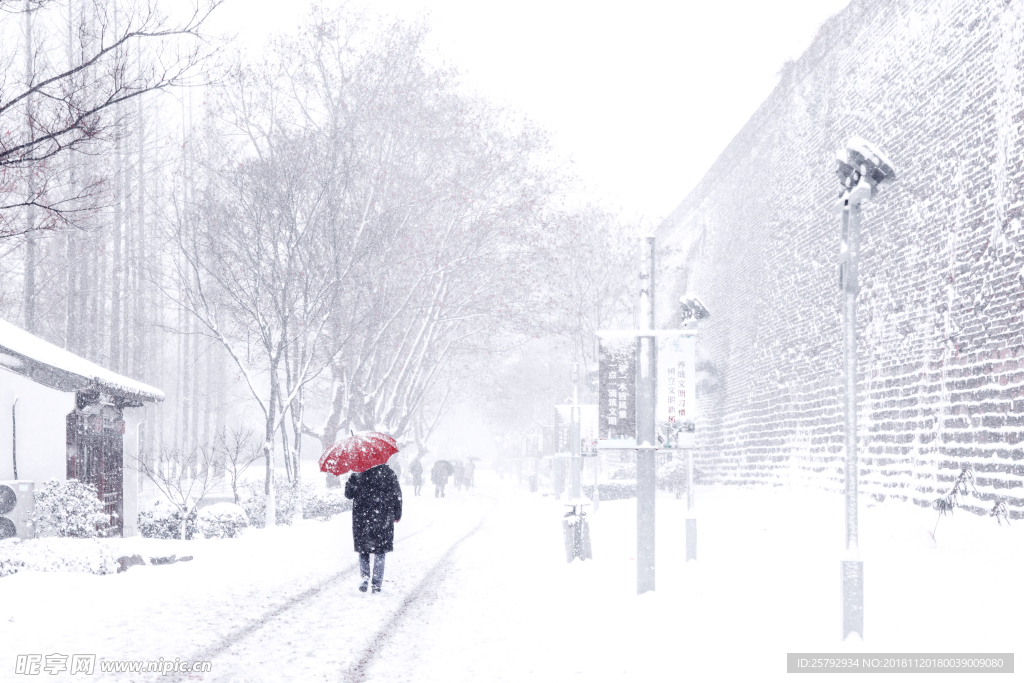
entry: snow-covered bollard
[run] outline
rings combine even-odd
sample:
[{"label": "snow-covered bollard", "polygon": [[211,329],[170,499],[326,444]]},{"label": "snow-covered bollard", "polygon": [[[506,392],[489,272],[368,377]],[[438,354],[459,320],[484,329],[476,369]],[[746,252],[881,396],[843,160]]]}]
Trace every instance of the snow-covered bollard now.
[{"label": "snow-covered bollard", "polygon": [[588,520],[582,508],[586,505],[578,501],[565,504],[572,509],[563,516],[563,528],[564,542],[567,562],[571,563],[577,556],[582,560],[592,558],[592,552]]}]

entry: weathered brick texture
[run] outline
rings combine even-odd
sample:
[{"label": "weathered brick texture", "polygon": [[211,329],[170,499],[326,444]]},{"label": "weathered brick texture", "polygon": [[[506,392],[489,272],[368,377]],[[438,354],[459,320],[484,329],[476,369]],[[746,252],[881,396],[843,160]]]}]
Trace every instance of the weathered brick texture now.
[{"label": "weathered brick texture", "polygon": [[981,499],[968,498],[976,512],[987,512],[997,497],[1006,501],[1015,519],[1024,515],[1024,94],[1024,0],[855,0],[825,25],[806,54],[785,69],[779,85],[659,231],[660,324],[675,327],[677,297],[686,292],[699,295],[713,315],[702,327],[699,349],[700,370],[699,469],[707,480],[731,483],[807,481],[839,490],[843,476],[843,420],[841,408],[841,300],[838,288],[839,218],[831,211],[840,188],[834,174],[834,151],[857,134],[885,149],[897,169],[898,180],[864,211],[859,301],[859,442],[861,490],[880,499],[891,495],[928,505],[951,485],[962,464],[974,465]]}]

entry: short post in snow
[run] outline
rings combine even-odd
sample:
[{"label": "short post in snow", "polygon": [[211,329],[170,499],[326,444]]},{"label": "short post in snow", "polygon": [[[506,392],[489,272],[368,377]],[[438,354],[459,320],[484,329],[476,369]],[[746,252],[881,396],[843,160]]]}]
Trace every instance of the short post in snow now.
[{"label": "short post in snow", "polygon": [[656,390],[657,346],[655,332],[654,307],[654,256],[655,240],[654,236],[641,237],[641,258],[636,380],[637,503],[637,593],[641,594],[655,589],[655,517],[656,473]]},{"label": "short post in snow", "polygon": [[697,522],[694,512],[693,469],[693,449],[686,449],[687,491],[686,547],[686,561],[697,560]]},{"label": "short post in snow", "polygon": [[843,327],[845,442],[845,540],[846,553],[841,566],[841,594],[843,607],[842,639],[855,632],[863,639],[864,629],[863,563],[859,554],[858,529],[858,462],[856,446],[857,432],[856,410],[857,404],[856,296],[857,292],[862,203],[876,196],[880,188],[895,180],[895,172],[889,160],[871,144],[854,136],[837,154],[837,174],[843,189],[835,208],[841,217],[841,238],[839,264],[839,283],[843,298]]}]

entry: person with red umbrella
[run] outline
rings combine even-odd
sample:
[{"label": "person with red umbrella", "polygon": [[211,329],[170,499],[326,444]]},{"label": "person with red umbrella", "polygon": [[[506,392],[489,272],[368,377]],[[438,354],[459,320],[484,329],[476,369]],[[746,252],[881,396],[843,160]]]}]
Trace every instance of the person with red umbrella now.
[{"label": "person with red umbrella", "polygon": [[371,582],[370,554],[374,555],[372,578],[372,591],[377,594],[382,588],[386,552],[393,552],[394,524],[402,518],[402,493],[397,476],[386,463],[391,456],[398,451],[396,442],[389,436],[375,431],[351,435],[325,452],[320,461],[321,470],[339,474],[349,471],[353,472],[346,483],[345,497],[353,500],[352,515],[352,529],[354,549],[359,555],[361,578],[360,591],[366,592]]}]

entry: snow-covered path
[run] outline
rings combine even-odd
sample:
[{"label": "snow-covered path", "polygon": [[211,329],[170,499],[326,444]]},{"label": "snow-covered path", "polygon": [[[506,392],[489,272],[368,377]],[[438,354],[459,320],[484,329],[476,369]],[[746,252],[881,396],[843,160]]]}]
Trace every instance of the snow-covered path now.
[{"label": "snow-covered path", "polygon": [[474,490],[450,493],[443,499],[407,496],[402,522],[396,526],[396,552],[387,555],[384,590],[381,594],[359,593],[357,587],[359,576],[354,552],[350,564],[335,577],[222,638],[219,642],[192,655],[191,660],[213,661],[213,675],[203,677],[216,681],[256,681],[272,675],[307,681],[341,680],[346,676],[359,680],[394,626],[408,619],[410,607],[430,593],[450,569],[452,555],[463,542],[480,530],[485,516],[495,505],[495,499]]},{"label": "snow-covered path", "polygon": [[[685,502],[658,495],[657,592],[635,595],[635,500],[606,502],[592,518],[594,561],[565,563],[561,538],[562,502],[532,493],[482,470],[477,488],[435,499],[428,487],[419,499],[406,487],[406,511],[396,530],[396,551],[388,556],[383,594],[360,594],[347,513],[329,523],[307,522],[290,528],[254,529],[236,540],[178,542],[125,539],[125,548],[196,555],[191,563],[131,568],[126,574],[102,576],[26,572],[0,580],[0,681],[27,679],[9,674],[14,653],[95,653],[105,660],[175,658],[212,661],[212,672],[176,677],[182,681],[396,681],[453,682],[671,679],[691,675],[697,680],[784,680],[787,652],[1012,652],[1024,639],[1024,595],[1019,589],[1024,526],[998,527],[993,520],[957,513],[940,521],[937,546],[928,535],[935,513],[896,503],[862,508],[861,527],[865,577],[867,642],[839,642],[838,572],[842,537],[842,495],[787,488],[698,488],[699,562],[683,562]],[[97,674],[86,679],[130,681],[175,680],[175,676]],[[833,680],[811,675],[800,680]]]}]

